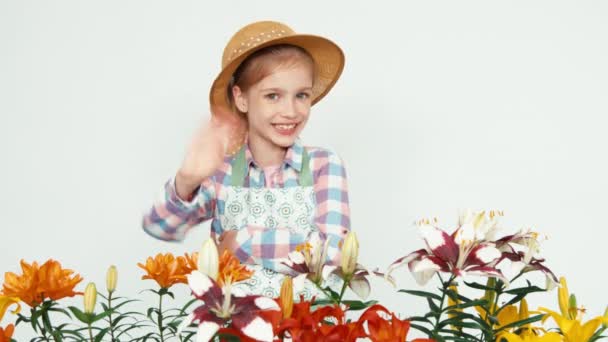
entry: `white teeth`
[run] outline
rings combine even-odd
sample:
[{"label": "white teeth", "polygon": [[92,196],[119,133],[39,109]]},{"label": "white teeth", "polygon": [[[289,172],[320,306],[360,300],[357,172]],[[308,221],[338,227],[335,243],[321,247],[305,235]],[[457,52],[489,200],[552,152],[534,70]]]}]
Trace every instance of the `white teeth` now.
[{"label": "white teeth", "polygon": [[290,124],[292,125],[274,125],[278,128],[282,130],[288,130],[293,129],[296,125],[294,124]]}]

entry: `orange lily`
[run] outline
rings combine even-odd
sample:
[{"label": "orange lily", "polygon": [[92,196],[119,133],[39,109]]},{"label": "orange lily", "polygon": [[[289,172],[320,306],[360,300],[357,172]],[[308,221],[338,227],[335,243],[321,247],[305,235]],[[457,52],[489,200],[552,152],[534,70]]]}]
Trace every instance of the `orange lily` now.
[{"label": "orange lily", "polygon": [[224,250],[220,258],[219,263],[219,267],[218,284],[221,286],[234,283],[248,279],[252,276],[254,272],[247,269],[245,265],[240,263],[239,259],[235,256],[228,250]]},{"label": "orange lily", "polygon": [[58,300],[66,297],[70,297],[83,293],[81,292],[75,292],[74,287],[83,280],[79,274],[73,275],[74,271],[67,269],[63,269],[58,261],[50,259],[40,266],[35,262],[29,264],[21,260],[22,275],[18,275],[12,272],[6,272],[2,291],[3,295],[11,297],[17,297],[22,301],[32,307],[34,307],[41,303],[47,298],[54,300]]},{"label": "orange lily", "polygon": [[154,258],[148,257],[145,264],[138,263],[137,265],[148,273],[140,279],[151,279],[156,281],[161,288],[168,288],[178,283],[187,284],[186,276],[194,270],[188,260],[191,257],[186,254],[186,257],[179,256],[177,257],[170,253],[163,254],[159,253]]},{"label": "orange lily", "polygon": [[13,334],[14,332],[14,328],[15,328],[13,324],[10,324],[4,328],[0,327],[0,342],[10,342]]}]

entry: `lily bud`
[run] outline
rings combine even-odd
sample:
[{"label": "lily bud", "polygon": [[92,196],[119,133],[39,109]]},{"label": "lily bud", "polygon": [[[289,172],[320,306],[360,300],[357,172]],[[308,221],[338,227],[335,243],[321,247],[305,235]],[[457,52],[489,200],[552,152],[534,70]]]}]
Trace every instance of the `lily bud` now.
[{"label": "lily bud", "polygon": [[94,311],[96,300],[97,292],[95,284],[92,282],[90,282],[85,289],[84,298],[84,312],[88,314],[92,314]]},{"label": "lily bud", "polygon": [[[463,308],[458,308],[449,311],[448,316],[449,319],[454,319],[457,315],[456,311],[457,312],[463,312]],[[455,300],[450,296],[448,296],[448,306],[451,306],[460,304],[461,302],[458,298]],[[453,284],[449,286],[449,289],[456,293],[458,296],[458,289],[457,285]],[[462,329],[461,328],[455,325],[451,325],[452,329],[452,330],[456,330],[460,331]]]},{"label": "lily bud", "polygon": [[289,276],[285,276],[285,277],[282,283],[280,294],[280,304],[283,314],[284,319],[291,317],[292,312],[293,308],[293,279]]},{"label": "lily bud", "polygon": [[576,298],[574,294],[571,294],[569,300],[569,314],[570,319],[576,319],[578,315],[577,302]]},{"label": "lily bud", "polygon": [[107,291],[110,293],[114,292],[116,288],[117,280],[117,270],[115,265],[111,265],[108,269],[107,271],[106,280]]},{"label": "lily bud", "polygon": [[203,244],[199,253],[198,260],[198,270],[203,273],[207,275],[217,282],[219,270],[219,253],[217,247],[215,243],[212,239],[208,239]]},{"label": "lily bud", "polygon": [[519,320],[523,320],[528,318],[529,316],[529,311],[527,301],[524,299],[523,298],[520,302],[519,313]]},{"label": "lily bud", "polygon": [[560,287],[558,290],[558,301],[561,313],[563,317],[569,317],[568,309],[569,307],[569,293],[566,280],[564,276],[560,277]]},{"label": "lily bud", "polygon": [[356,236],[355,232],[350,231],[346,236],[343,245],[341,257],[341,263],[342,271],[346,276],[353,274],[356,268],[358,256],[359,248],[359,243]]}]

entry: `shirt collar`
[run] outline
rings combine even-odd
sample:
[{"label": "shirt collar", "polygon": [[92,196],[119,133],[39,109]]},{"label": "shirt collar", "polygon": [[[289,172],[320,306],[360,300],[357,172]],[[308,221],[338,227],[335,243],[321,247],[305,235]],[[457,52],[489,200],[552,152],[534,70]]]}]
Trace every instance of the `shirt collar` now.
[{"label": "shirt collar", "polygon": [[[302,168],[302,164],[303,146],[301,142],[299,136],[291,146],[287,149],[285,157],[282,165],[286,164],[300,172]],[[253,164],[259,167],[255,162],[247,140],[244,146],[245,150],[246,162],[248,168]]]}]

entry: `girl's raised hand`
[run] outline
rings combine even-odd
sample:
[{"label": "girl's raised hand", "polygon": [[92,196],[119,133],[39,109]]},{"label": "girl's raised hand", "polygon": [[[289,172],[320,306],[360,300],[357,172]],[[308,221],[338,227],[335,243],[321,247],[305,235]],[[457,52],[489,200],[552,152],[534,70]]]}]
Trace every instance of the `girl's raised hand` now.
[{"label": "girl's raised hand", "polygon": [[188,199],[194,190],[207,178],[213,175],[218,168],[222,165],[228,145],[229,139],[233,134],[237,124],[226,116],[221,116],[220,120],[214,115],[209,122],[203,122],[196,131],[187,149],[186,154],[181,166],[178,171],[175,179],[178,196],[183,199]]}]

